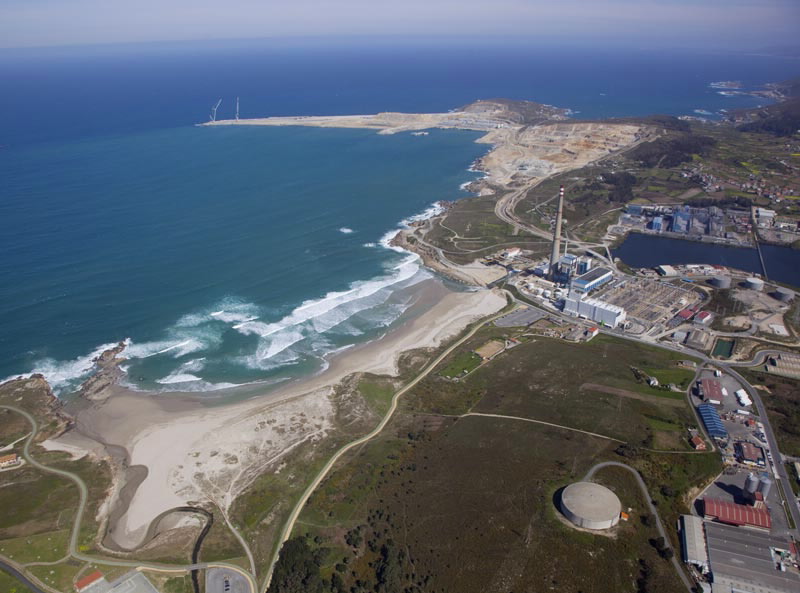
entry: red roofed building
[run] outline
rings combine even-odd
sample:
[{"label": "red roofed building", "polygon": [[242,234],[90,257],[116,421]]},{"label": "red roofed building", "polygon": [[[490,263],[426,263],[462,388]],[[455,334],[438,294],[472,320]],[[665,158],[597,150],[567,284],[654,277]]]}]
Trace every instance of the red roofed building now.
[{"label": "red roofed building", "polygon": [[707,400],[710,399],[716,400],[721,402],[723,398],[721,383],[718,380],[706,378],[701,380],[701,384],[703,392],[703,398]]},{"label": "red roofed building", "polygon": [[687,320],[691,319],[694,315],[694,311],[690,310],[692,309],[687,308],[687,309],[682,310],[676,315],[679,317],[684,320]]},{"label": "red roofed building", "polygon": [[711,498],[704,498],[704,514],[706,519],[713,519],[723,523],[738,526],[745,526],[768,530],[771,528],[771,518],[767,509],[751,507]]},{"label": "red roofed building", "polygon": [[705,325],[709,324],[713,318],[713,314],[707,311],[702,311],[695,316],[694,322]]},{"label": "red roofed building", "polygon": [[690,441],[690,442],[695,450],[706,450],[706,445],[702,438],[698,436],[693,436]]},{"label": "red roofed building", "polygon": [[104,575],[100,571],[96,571],[82,578],[75,583],[75,588],[78,593],[80,593],[88,589],[93,585],[99,581],[104,579]]}]

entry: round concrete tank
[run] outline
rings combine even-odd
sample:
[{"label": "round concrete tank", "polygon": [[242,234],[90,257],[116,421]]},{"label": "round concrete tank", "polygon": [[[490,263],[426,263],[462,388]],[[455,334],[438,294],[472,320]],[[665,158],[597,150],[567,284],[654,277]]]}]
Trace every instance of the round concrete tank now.
[{"label": "round concrete tank", "polygon": [[711,279],[711,284],[716,287],[722,289],[727,289],[731,287],[731,278],[728,276],[723,276],[719,275],[721,276],[716,276]]},{"label": "round concrete tank", "polygon": [[745,492],[752,495],[758,490],[759,480],[753,473],[749,473],[746,479],[744,487]]},{"label": "round concrete tank", "polygon": [[789,302],[794,298],[794,293],[792,290],[782,287],[778,287],[773,294],[776,299],[782,302]]},{"label": "round concrete tank", "polygon": [[577,482],[568,486],[563,490],[561,500],[561,511],[571,522],[580,527],[590,529],[599,530],[611,528],[618,523],[621,510],[621,504],[617,496],[609,489],[601,485],[590,482]]},{"label": "round concrete tank", "polygon": [[763,289],[764,283],[761,279],[754,277],[750,277],[745,279],[744,283],[745,287],[754,290],[759,290],[759,291]]},{"label": "round concrete tank", "polygon": [[772,481],[769,477],[765,475],[760,478],[758,486],[758,492],[761,492],[765,501],[766,501],[772,486]]}]

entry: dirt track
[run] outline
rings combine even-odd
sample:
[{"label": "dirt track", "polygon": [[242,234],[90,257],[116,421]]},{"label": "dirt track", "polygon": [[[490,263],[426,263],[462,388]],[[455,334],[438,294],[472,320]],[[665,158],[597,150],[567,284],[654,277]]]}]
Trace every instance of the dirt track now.
[{"label": "dirt track", "polygon": [[686,404],[683,400],[673,399],[651,395],[642,394],[622,389],[591,383],[585,383],[580,386],[580,390],[587,390],[619,396],[674,407],[682,407]]}]

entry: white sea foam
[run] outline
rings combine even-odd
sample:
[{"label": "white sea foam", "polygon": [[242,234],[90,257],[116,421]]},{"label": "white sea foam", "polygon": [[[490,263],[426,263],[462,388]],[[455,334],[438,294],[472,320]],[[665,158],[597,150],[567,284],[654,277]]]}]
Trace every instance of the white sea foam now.
[{"label": "white sea foam", "polygon": [[350,228],[346,227],[341,227],[338,231],[344,234],[350,234],[354,233],[354,230]]},{"label": "white sea foam", "polygon": [[[326,349],[324,334],[333,330],[351,318],[385,303],[397,285],[413,283],[420,270],[417,256],[412,254],[390,269],[386,275],[367,281],[354,282],[346,291],[331,292],[318,299],[307,300],[277,322],[252,321],[234,326],[241,334],[259,336],[259,341],[255,354],[247,359],[248,366],[263,369],[277,362],[277,356],[286,356],[292,362],[299,352],[293,348],[298,346],[305,355],[314,355]],[[345,328],[344,335],[358,335],[350,328]]]},{"label": "white sea foam", "polygon": [[369,248],[374,248],[378,246],[378,244],[374,242],[366,242],[368,243],[364,243],[363,246]]},{"label": "white sea foam", "polygon": [[403,226],[409,226],[413,223],[423,221],[432,218],[441,214],[445,211],[445,207],[440,202],[436,202],[420,213],[402,220],[400,224]]},{"label": "white sea foam", "polygon": [[184,383],[196,381],[202,381],[201,378],[191,374],[185,373],[173,373],[159,380],[155,381],[160,384],[171,384]]},{"label": "white sea foam", "polygon": [[1,382],[20,377],[29,377],[35,374],[41,374],[45,377],[56,394],[61,393],[77,387],[80,380],[85,379],[94,368],[94,360],[107,350],[116,346],[114,342],[96,347],[92,352],[68,361],[60,361],[50,358],[41,359],[35,363],[32,372],[8,377]]}]

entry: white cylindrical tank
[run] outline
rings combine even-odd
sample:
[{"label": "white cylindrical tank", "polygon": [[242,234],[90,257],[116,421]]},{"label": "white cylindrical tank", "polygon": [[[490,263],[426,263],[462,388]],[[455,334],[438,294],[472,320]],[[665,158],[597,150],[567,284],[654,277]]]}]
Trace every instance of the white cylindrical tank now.
[{"label": "white cylindrical tank", "polygon": [[749,473],[746,479],[744,487],[744,491],[752,495],[758,490],[759,483],[759,479],[753,473]]},{"label": "white cylindrical tank", "polygon": [[617,496],[610,490],[602,485],[590,482],[578,482],[569,485],[563,490],[560,504],[562,513],[573,523],[582,528],[598,530],[611,528],[618,523],[621,510],[621,504]]},{"label": "white cylindrical tank", "polygon": [[764,286],[764,282],[760,279],[755,277],[750,277],[745,279],[744,283],[746,288],[754,290],[762,290]]},{"label": "white cylindrical tank", "polygon": [[757,491],[762,493],[764,500],[766,501],[772,486],[772,481],[767,475],[762,475],[758,483],[758,489]]}]

